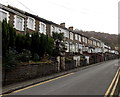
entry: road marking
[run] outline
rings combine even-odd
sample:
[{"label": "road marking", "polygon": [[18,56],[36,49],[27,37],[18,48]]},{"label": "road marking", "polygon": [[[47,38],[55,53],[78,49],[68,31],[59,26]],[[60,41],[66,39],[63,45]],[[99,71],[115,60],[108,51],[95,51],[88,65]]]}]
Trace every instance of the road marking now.
[{"label": "road marking", "polygon": [[25,88],[14,91],[11,93],[3,95],[0,95],[1,96],[9,95],[10,94],[19,92],[30,88],[44,84],[58,79],[68,76],[73,74],[75,73],[70,73],[65,75],[64,75],[50,80],[36,84],[31,86],[25,87]]},{"label": "road marking", "polygon": [[[119,75],[114,86],[110,95],[114,95],[115,90],[118,83],[119,77]],[[119,72],[119,74],[120,74],[120,73]]]},{"label": "road marking", "polygon": [[107,97],[114,83],[117,76],[119,72],[120,67],[119,67],[115,75],[114,79],[113,79],[111,84],[110,85],[107,91],[108,92],[106,92],[104,97]]}]

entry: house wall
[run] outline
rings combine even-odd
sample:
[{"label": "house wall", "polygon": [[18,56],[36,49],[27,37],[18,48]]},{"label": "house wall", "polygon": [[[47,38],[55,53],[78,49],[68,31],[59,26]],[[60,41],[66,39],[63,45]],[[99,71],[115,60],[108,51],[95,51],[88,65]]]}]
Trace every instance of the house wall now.
[{"label": "house wall", "polygon": [[8,13],[10,14],[9,19],[9,21],[10,25],[15,26],[13,25],[14,23],[14,15],[16,15],[12,13]]}]

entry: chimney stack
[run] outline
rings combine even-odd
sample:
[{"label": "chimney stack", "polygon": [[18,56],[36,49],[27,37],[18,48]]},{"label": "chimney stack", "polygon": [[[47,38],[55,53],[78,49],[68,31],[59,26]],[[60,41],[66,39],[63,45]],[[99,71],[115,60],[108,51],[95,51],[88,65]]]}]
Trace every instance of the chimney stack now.
[{"label": "chimney stack", "polygon": [[65,23],[62,23],[59,25],[65,28]]},{"label": "chimney stack", "polygon": [[69,27],[68,29],[73,31],[73,26]]}]

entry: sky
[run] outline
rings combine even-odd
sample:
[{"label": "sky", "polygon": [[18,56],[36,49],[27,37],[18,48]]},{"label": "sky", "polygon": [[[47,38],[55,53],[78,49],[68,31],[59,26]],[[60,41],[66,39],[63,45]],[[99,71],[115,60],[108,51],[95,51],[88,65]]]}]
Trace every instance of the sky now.
[{"label": "sky", "polygon": [[92,31],[108,33],[113,34],[118,34],[118,1],[120,0],[0,0],[0,4],[1,3],[5,5],[9,5],[8,4],[23,10],[34,14],[45,19],[52,21],[58,24],[65,22],[67,28],[71,26],[73,26],[75,30],[76,29],[87,31]]}]

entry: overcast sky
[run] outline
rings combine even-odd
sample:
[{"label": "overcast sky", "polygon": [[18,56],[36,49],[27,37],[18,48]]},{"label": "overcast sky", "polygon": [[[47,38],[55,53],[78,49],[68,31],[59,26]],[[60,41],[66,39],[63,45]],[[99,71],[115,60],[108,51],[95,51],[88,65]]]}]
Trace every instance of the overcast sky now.
[{"label": "overcast sky", "polygon": [[34,14],[46,19],[54,22],[58,24],[65,22],[66,23],[66,27],[73,26],[75,30],[76,29],[84,30],[89,31],[103,32],[113,34],[118,34],[118,1],[120,0],[0,0],[1,3],[5,5],[9,4],[18,8]]}]

